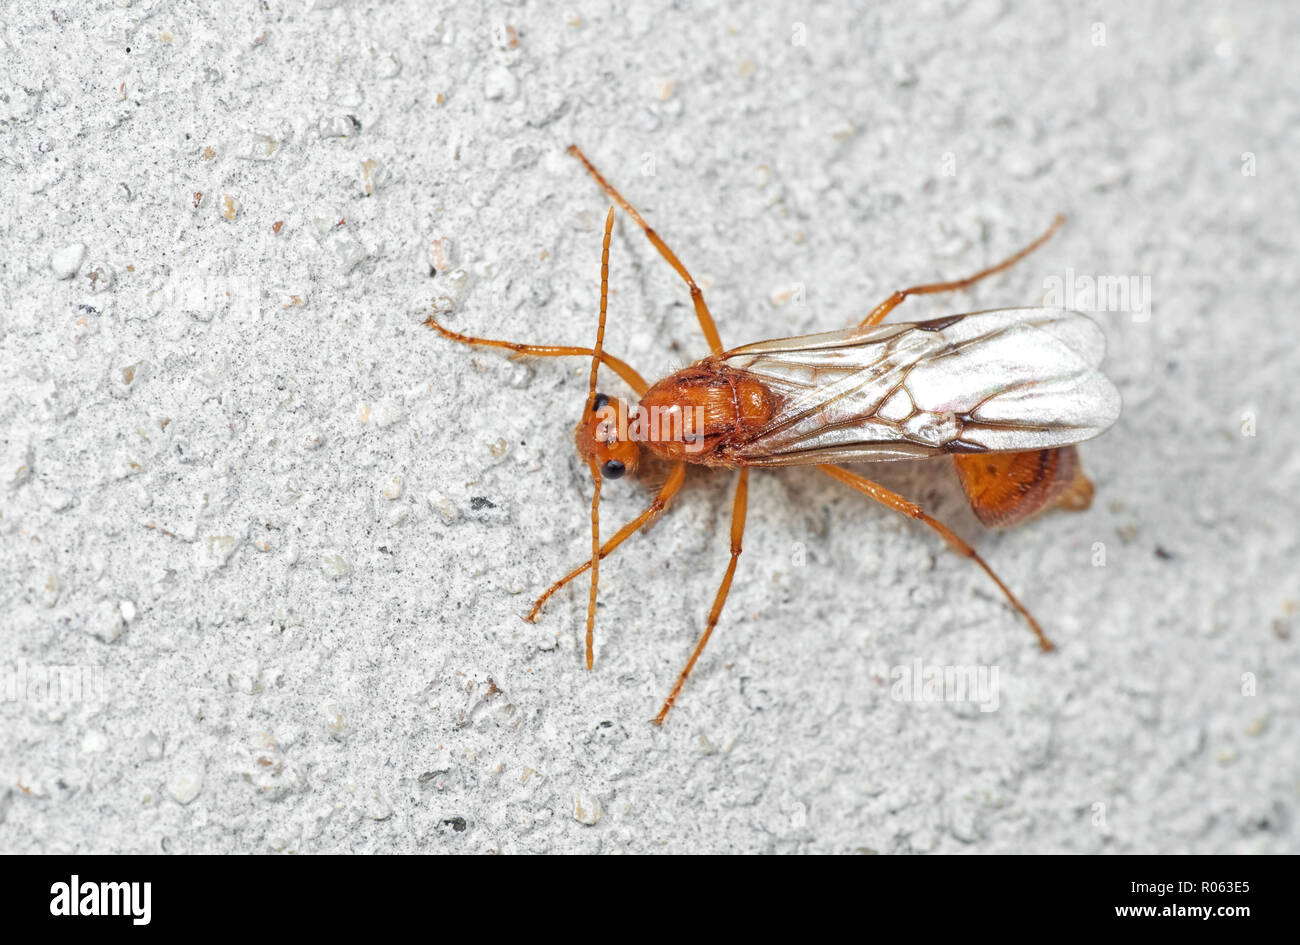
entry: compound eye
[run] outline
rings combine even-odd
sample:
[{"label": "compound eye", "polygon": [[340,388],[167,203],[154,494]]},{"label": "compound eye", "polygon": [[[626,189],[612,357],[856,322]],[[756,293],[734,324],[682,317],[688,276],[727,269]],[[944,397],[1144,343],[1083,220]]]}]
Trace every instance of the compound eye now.
[{"label": "compound eye", "polygon": [[609,402],[610,398],[606,395],[602,393],[597,393],[594,399],[592,409],[593,413],[598,412],[606,406]]},{"label": "compound eye", "polygon": [[625,474],[625,465],[621,461],[615,460],[609,460],[602,465],[601,470],[603,477],[611,479],[619,479]]}]

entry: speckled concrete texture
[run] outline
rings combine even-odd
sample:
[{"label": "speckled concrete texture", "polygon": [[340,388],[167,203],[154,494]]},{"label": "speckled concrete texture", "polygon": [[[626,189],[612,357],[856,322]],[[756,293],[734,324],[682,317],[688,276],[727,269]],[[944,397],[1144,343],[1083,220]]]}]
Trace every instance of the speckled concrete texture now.
[{"label": "speckled concrete texture", "polygon": [[[1300,471],[1296,337],[1300,13],[1289,3],[700,3],[135,2],[16,3],[0,21],[0,843],[2,852],[1297,852]],[[861,467],[973,540],[1060,644],[1047,656],[986,578],[930,534],[809,469],[753,473],[744,556],[720,628],[664,729],[648,724],[694,644],[725,566],[733,474],[693,472],[667,516],[604,563],[594,672],[580,656],[587,585],[558,593],[536,625],[521,621],[536,593],[588,554],[590,482],[571,444],[589,367],[581,359],[519,360],[450,343],[421,324],[432,309],[455,330],[522,341],[587,345],[594,335],[604,197],[564,149],[576,141],[656,226],[700,280],[727,344],[847,326],[899,286],[977,271],[1035,236],[1059,210],[1070,225],[1034,258],[966,292],[908,300],[894,320],[1056,300],[1093,313],[1109,339],[1106,368],[1126,400],[1120,423],[1082,451],[1098,495],[1087,513],[1054,513],[1002,534],[980,529],[946,461]],[[613,241],[608,348],[654,379],[706,353],[684,286],[622,214]],[[649,502],[656,474],[605,484],[606,534]],[[924,686],[930,673],[968,667],[980,696]]]}]

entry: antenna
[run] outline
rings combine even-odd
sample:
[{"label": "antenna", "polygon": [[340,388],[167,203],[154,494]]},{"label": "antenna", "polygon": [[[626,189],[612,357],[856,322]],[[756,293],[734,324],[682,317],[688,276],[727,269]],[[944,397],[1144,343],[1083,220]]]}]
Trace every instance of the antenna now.
[{"label": "antenna", "polygon": [[[598,371],[603,351],[603,341],[606,323],[608,290],[609,256],[615,212],[611,205],[606,217],[602,249],[601,284],[598,327],[591,365],[588,394],[582,416],[584,420],[594,407]],[[591,579],[586,628],[586,662],[588,670],[592,669],[594,658],[593,649],[594,627],[598,590],[598,574],[600,555],[599,522],[598,512],[602,481],[599,465],[594,457],[588,461],[594,484],[594,490],[591,511],[592,541]]]}]

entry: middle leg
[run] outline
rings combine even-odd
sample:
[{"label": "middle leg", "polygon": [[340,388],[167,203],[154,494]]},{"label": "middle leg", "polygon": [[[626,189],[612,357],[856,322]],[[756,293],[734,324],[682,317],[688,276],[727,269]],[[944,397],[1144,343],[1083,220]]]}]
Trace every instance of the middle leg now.
[{"label": "middle leg", "polygon": [[673,706],[693,668],[703,651],[719,619],[733,580],[741,550],[747,510],[747,485],[748,467],[741,467],[735,496],[731,526],[731,553],[730,560],[709,615],[707,626],[675,684],[656,717],[651,721],[660,727]]},{"label": "middle leg", "polygon": [[589,173],[611,198],[623,208],[640,226],[651,243],[688,286],[695,311],[702,330],[710,347],[710,354],[722,351],[722,344],[715,324],[703,297],[703,293],[686,268],[653,228],[649,226],[641,215],[603,176],[576,145],[570,145],[567,151],[581,162]]}]

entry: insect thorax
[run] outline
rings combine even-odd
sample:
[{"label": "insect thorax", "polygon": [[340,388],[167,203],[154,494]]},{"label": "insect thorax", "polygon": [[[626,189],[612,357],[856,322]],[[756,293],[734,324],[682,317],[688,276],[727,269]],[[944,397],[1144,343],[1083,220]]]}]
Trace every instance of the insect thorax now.
[{"label": "insect thorax", "polygon": [[639,410],[648,426],[643,439],[652,450],[667,459],[713,464],[719,461],[718,451],[729,445],[746,441],[769,420],[776,408],[772,395],[760,381],[707,360],[684,369],[656,383],[642,398]]}]

